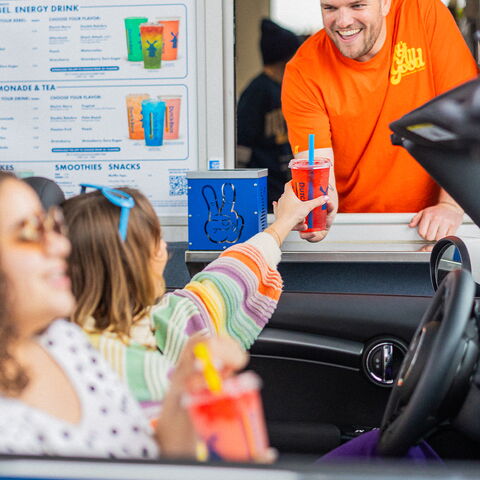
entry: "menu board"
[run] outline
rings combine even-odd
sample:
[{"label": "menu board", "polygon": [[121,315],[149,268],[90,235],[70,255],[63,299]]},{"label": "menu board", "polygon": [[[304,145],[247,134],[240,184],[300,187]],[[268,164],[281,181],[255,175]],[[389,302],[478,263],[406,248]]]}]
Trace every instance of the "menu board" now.
[{"label": "menu board", "polygon": [[180,2],[143,0],[137,4],[123,0],[38,2],[16,0],[0,1],[0,169],[14,171],[19,177],[37,175],[54,179],[69,197],[79,192],[79,183],[85,182],[115,187],[126,185],[138,188],[148,195],[159,215],[183,215],[186,210],[186,172],[198,168],[196,34],[198,0],[184,0]]}]

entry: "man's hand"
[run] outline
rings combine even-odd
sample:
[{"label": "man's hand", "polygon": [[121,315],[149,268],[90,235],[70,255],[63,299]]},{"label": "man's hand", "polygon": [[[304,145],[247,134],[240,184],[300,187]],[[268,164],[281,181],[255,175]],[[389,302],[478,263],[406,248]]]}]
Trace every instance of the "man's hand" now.
[{"label": "man's hand", "polygon": [[315,208],[320,208],[326,204],[328,213],[328,206],[329,198],[325,196],[320,197],[307,201],[303,201],[298,198],[294,192],[291,185],[291,180],[285,184],[284,192],[277,202],[273,201],[273,209],[275,217],[275,222],[271,225],[279,236],[280,244],[291,230],[303,230],[308,227],[305,226],[305,217]]},{"label": "man's hand", "polygon": [[[336,188],[336,184],[334,166],[334,157],[333,150],[331,147],[315,148],[315,156],[323,157],[328,159],[331,161],[331,165],[329,175],[328,193],[329,200],[327,204],[327,210],[326,231],[310,232],[303,233],[302,231],[308,228],[304,222],[301,222],[295,226],[292,230],[296,230],[300,232],[300,237],[312,243],[318,242],[324,239],[327,235],[333,223],[338,210],[338,206],[339,202],[338,195]],[[295,158],[308,158],[308,151],[302,151],[295,155]]]},{"label": "man's hand", "polygon": [[449,235],[453,235],[461,224],[463,219],[463,210],[459,207],[450,203],[444,202],[440,202],[436,205],[423,209],[414,216],[410,222],[409,227],[413,228],[417,227],[419,235],[423,238],[429,241],[435,241]]},{"label": "man's hand", "polygon": [[314,232],[309,232],[303,233],[302,231],[308,228],[305,222],[299,223],[292,229],[300,231],[300,237],[312,243],[318,242],[324,239],[327,235],[336,215],[336,211],[335,204],[329,200],[327,204],[327,209],[326,230]]}]

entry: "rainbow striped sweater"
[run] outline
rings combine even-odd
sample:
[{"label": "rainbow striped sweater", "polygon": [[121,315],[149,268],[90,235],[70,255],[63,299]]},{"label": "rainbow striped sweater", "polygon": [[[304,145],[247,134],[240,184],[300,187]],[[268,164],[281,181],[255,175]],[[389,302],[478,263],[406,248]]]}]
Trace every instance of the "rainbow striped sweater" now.
[{"label": "rainbow striped sweater", "polygon": [[169,385],[169,376],[187,339],[198,331],[212,335],[227,332],[247,349],[251,346],[274,312],[282,290],[282,280],[277,268],[281,253],[276,241],[267,233],[259,233],[246,242],[230,247],[193,278],[183,289],[168,293],[151,309],[149,316],[134,324],[128,344],[112,332],[95,332],[93,318],[86,322],[84,328],[93,344],[98,348],[121,377],[126,381],[135,397],[147,407],[151,401],[156,404],[162,400]]}]

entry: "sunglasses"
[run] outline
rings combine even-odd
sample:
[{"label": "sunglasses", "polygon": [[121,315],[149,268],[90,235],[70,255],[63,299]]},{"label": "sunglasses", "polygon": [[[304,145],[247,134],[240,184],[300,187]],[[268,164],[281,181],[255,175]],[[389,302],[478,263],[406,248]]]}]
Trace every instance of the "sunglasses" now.
[{"label": "sunglasses", "polygon": [[45,213],[36,214],[23,220],[20,224],[17,238],[22,242],[43,245],[46,241],[46,235],[53,232],[61,235],[66,236],[66,228],[63,215],[60,208],[53,206]]},{"label": "sunglasses", "polygon": [[104,197],[114,205],[120,207],[119,234],[123,242],[126,240],[130,210],[132,209],[135,204],[133,197],[129,194],[120,190],[98,185],[81,183],[80,185],[81,189],[80,194],[84,194],[87,188],[95,189],[100,191]]}]

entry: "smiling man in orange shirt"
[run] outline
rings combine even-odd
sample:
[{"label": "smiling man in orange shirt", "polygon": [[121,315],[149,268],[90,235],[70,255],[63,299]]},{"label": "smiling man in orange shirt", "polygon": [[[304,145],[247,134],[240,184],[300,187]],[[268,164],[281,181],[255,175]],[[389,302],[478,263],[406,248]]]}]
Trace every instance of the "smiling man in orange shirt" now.
[{"label": "smiling man in orange shirt", "polygon": [[[423,169],[404,149],[390,145],[389,123],[434,97],[476,76],[478,68],[448,9],[438,0],[321,0],[324,28],[305,42],[287,66],[282,88],[282,108],[287,122],[290,144],[301,153],[308,149],[308,133],[315,133],[315,150],[333,161],[330,196],[340,212],[417,212],[410,224],[425,239],[434,240],[455,232],[463,219],[463,210]],[[300,234],[308,241],[320,241],[327,235],[326,231]]]}]

